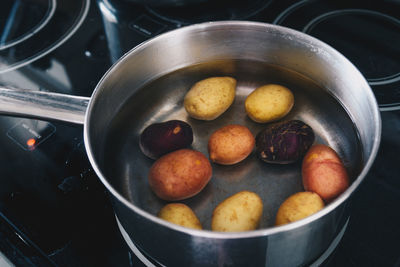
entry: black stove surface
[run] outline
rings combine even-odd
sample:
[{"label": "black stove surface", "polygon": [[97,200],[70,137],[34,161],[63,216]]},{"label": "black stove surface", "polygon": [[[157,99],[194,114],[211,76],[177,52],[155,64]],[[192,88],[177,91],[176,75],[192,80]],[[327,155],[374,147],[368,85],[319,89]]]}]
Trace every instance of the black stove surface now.
[{"label": "black stove surface", "polygon": [[[103,74],[117,59],[134,46],[161,33],[190,24],[214,20],[251,20],[277,24],[306,32],[333,46],[351,60],[365,76],[373,89],[382,111],[382,139],[379,152],[371,171],[352,198],[352,214],[343,238],[322,266],[400,266],[400,229],[400,215],[398,208],[400,201],[400,166],[398,162],[400,147],[400,2],[395,0],[373,1],[323,1],[257,0],[249,2],[220,0],[188,7],[161,8],[133,5],[124,0],[73,1],[61,0],[4,0],[0,14],[0,85],[89,96]],[[82,126],[46,121],[0,116],[0,227],[0,252],[15,266],[143,266],[139,259],[133,254],[120,235],[106,192],[91,168],[83,149]]]}]

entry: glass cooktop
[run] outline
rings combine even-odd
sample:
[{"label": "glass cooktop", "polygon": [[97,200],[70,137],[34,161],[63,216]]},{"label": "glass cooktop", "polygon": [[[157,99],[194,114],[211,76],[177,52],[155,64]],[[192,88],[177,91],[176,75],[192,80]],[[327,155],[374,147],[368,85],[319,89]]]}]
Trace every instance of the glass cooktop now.
[{"label": "glass cooktop", "polygon": [[85,18],[87,14],[89,6],[89,0],[70,1],[66,0],[24,1],[25,0],[3,0],[0,12],[0,73],[15,69],[28,64],[46,55],[58,47],[68,39],[79,27]]},{"label": "glass cooktop", "polygon": [[[397,266],[400,262],[398,250],[400,215],[396,211],[400,202],[400,192],[398,154],[400,150],[400,51],[400,2],[395,0],[372,1],[316,0],[305,1],[285,0],[256,0],[251,2],[222,0],[181,7],[155,7],[133,4],[128,0],[3,0],[0,12],[0,85],[5,86],[89,96],[104,73],[118,58],[135,46],[159,34],[184,26],[205,21],[226,20],[250,20],[276,24],[302,31],[318,38],[332,46],[351,60],[369,82],[380,105],[383,125],[381,147],[370,173],[353,197],[352,214],[344,235],[323,266]],[[128,247],[121,236],[105,190],[93,172],[85,154],[82,137],[82,127],[55,122],[0,116],[0,248],[0,252],[13,264],[19,266],[140,266],[144,265]],[[32,131],[41,133],[44,138],[32,144]]]}]

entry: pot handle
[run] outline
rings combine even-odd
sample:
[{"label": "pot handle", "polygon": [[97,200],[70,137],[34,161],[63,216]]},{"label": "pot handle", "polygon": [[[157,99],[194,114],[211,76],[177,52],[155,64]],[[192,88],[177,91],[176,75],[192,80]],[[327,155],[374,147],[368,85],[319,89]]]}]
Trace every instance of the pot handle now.
[{"label": "pot handle", "polygon": [[80,124],[84,124],[86,112],[90,98],[88,97],[75,96],[51,92],[29,90],[0,87],[0,113],[3,114],[24,117],[28,117],[40,119],[48,119]]}]

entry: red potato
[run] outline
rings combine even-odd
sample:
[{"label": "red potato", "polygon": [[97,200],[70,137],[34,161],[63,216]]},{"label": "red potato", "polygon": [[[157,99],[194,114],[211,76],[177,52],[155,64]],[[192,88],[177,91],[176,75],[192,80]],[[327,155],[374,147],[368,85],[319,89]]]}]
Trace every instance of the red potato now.
[{"label": "red potato", "polygon": [[148,177],[149,185],[153,191],[159,198],[170,201],[182,200],[193,196],[200,192],[207,184],[211,178],[212,174],[212,168],[210,163],[206,156],[200,152],[189,149],[180,149],[162,156],[156,161],[154,163],[150,169]]},{"label": "red potato", "polygon": [[325,202],[330,202],[343,192],[349,187],[349,178],[346,170],[341,160],[336,152],[328,146],[320,144],[311,147],[304,157],[302,165],[302,179],[305,190],[317,193]]}]

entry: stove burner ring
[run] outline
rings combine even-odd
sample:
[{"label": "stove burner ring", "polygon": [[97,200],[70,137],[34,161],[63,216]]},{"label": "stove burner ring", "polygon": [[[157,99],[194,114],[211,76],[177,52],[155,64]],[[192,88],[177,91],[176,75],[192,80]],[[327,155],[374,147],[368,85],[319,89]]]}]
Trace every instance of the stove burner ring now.
[{"label": "stove burner ring", "polygon": [[[365,15],[370,15],[383,18],[388,21],[400,27],[400,21],[397,19],[382,13],[374,11],[362,9],[340,9],[342,10],[337,10],[325,13],[318,16],[313,19],[307,24],[303,27],[302,31],[309,34],[318,24],[332,18],[344,15],[358,15],[356,14]],[[394,74],[383,77],[377,78],[366,78],[368,82],[371,86],[374,85],[383,85],[392,83],[400,81],[400,72]]]},{"label": "stove burner ring", "polygon": [[309,0],[303,0],[294,4],[285,10],[279,15],[276,18],[276,19],[271,23],[280,25],[282,21],[286,19],[286,17],[287,17],[297,9],[307,4],[308,4]]},{"label": "stove burner ring", "polygon": [[[0,74],[14,70],[27,65],[43,57],[56,49],[71,37],[78,29],[86,17],[88,13],[90,5],[90,0],[81,0],[77,1],[63,0],[51,0],[32,2],[32,7],[20,0],[18,0],[7,6],[11,9],[3,9],[10,12],[5,16],[11,18],[4,23],[0,38]],[[13,24],[14,16],[17,15],[20,24]],[[33,20],[34,26],[32,27],[28,25]],[[63,17],[62,21],[59,16]],[[40,13],[40,17],[36,16]],[[16,35],[14,38],[12,34]],[[27,20],[28,17],[31,21]]]},{"label": "stove burner ring", "polygon": [[[14,46],[19,43],[20,43],[29,38],[38,32],[48,24],[50,20],[54,15],[56,8],[56,0],[48,0],[49,3],[47,8],[46,13],[43,18],[40,22],[30,29],[30,31],[25,33],[18,37],[9,41],[5,40],[11,28],[11,20],[7,22],[3,31],[0,38],[0,50],[1,50]],[[15,1],[12,8],[10,16],[12,17],[15,14],[19,1]]]},{"label": "stove burner ring", "polygon": [[400,41],[399,43],[400,21],[398,15],[399,4],[391,3],[384,3],[374,4],[370,2],[338,1],[333,1],[328,5],[321,4],[322,0],[316,1],[301,0],[293,4],[280,13],[273,21],[273,23],[305,32],[327,43],[336,49],[353,62],[367,80],[376,98],[381,111],[400,110],[400,65],[396,57],[399,53]]}]

